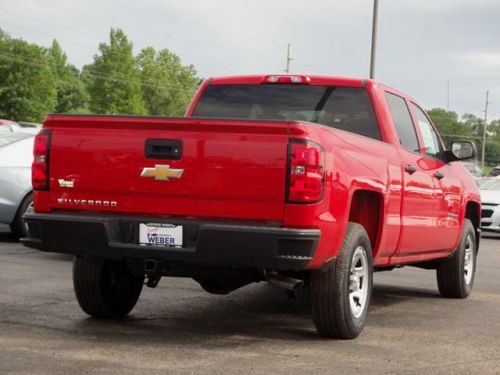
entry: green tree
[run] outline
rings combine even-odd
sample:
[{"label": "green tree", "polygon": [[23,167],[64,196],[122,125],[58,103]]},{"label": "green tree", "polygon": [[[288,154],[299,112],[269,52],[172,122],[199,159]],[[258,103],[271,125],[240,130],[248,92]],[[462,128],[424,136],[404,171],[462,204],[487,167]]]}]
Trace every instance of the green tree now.
[{"label": "green tree", "polygon": [[142,50],[137,59],[140,71],[141,85],[144,102],[149,115],[182,116],[194,93],[198,84],[199,80],[193,65],[183,66],[179,57],[167,49],[163,49],[157,52],[153,47],[149,47]]},{"label": "green tree", "polygon": [[53,112],[56,105],[56,89],[53,74],[45,50],[37,45],[28,43],[20,39],[13,39],[3,32],[0,32],[0,117],[21,121],[29,121],[40,122],[47,113]]},{"label": "green tree", "polygon": [[72,65],[68,64],[66,55],[62,50],[58,42],[54,38],[51,48],[48,49],[48,56],[50,64],[55,80],[57,95],[57,103],[55,111],[59,113],[88,113],[88,108],[89,97],[85,86],[80,77],[78,69]]},{"label": "green tree", "polygon": [[486,150],[485,149],[486,156],[485,158],[487,163],[493,166],[500,165],[500,119],[497,119],[490,122],[487,127]]},{"label": "green tree", "polygon": [[474,140],[473,129],[467,124],[460,121],[456,112],[450,111],[440,108],[435,108],[428,111],[428,113],[434,123],[438,129],[446,145],[455,140],[462,139]]},{"label": "green tree", "polygon": [[[459,118],[455,112],[449,112],[440,108],[435,108],[427,111],[433,122],[439,130],[446,144],[454,140],[464,139],[469,140],[475,143],[478,153],[476,158],[481,159],[483,139],[484,119],[470,113],[466,113]],[[495,120],[488,124],[485,151],[485,160],[486,164],[497,165],[500,161],[500,120]]]},{"label": "green tree", "polygon": [[105,114],[145,114],[146,110],[143,102],[138,70],[136,65],[136,61],[133,55],[133,45],[128,40],[123,31],[119,29],[111,29],[109,44],[101,43],[99,47],[99,54],[95,55],[93,63],[84,67],[83,74],[90,96],[90,109],[92,112]]}]

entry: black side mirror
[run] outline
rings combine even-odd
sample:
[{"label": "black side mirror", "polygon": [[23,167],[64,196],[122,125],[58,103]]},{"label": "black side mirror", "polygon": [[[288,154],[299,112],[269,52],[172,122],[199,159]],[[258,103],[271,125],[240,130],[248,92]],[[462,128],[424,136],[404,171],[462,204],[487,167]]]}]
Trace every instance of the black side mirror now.
[{"label": "black side mirror", "polygon": [[476,154],[476,148],[473,142],[460,140],[458,141],[453,141],[451,144],[451,148],[450,146],[451,151],[458,161],[459,160],[465,160],[474,158]]},{"label": "black side mirror", "polygon": [[465,160],[474,158],[476,154],[476,148],[473,142],[460,140],[458,141],[453,141],[450,146],[450,150],[445,150],[441,158],[447,163],[454,161]]}]

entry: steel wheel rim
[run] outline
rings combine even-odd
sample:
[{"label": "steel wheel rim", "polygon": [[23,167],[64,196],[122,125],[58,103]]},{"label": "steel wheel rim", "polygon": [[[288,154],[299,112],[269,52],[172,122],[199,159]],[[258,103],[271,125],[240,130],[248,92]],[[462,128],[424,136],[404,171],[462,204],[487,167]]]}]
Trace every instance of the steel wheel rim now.
[{"label": "steel wheel rim", "polygon": [[[34,202],[32,201],[28,206],[26,209],[25,214],[28,213],[34,213]],[[24,230],[25,228],[25,234],[28,235],[29,235],[29,228],[27,222],[23,220]]]},{"label": "steel wheel rim", "polygon": [[353,255],[351,265],[349,285],[349,303],[351,312],[354,318],[358,318],[364,313],[368,295],[369,281],[368,258],[365,250],[362,246],[358,246]]},{"label": "steel wheel rim", "polygon": [[474,244],[471,235],[468,235],[466,241],[465,245],[464,258],[464,280],[467,285],[471,283],[474,271]]}]

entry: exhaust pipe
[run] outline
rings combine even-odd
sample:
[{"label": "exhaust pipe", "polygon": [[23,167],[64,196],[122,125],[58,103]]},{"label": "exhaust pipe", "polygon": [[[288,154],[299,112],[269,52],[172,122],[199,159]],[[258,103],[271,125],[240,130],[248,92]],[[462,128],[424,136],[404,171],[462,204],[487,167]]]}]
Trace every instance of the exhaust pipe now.
[{"label": "exhaust pipe", "polygon": [[274,273],[266,276],[266,281],[275,286],[282,289],[289,291],[295,292],[303,287],[305,281],[301,280],[283,276]]}]

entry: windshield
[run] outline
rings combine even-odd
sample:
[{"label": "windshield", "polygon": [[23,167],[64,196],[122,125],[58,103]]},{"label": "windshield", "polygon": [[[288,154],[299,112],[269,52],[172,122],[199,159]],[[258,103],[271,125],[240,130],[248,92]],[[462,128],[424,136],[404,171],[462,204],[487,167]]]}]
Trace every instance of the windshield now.
[{"label": "windshield", "polygon": [[208,117],[269,120],[278,121],[304,121],[313,122],[352,132],[379,140],[381,139],[379,127],[368,94],[364,88],[327,86],[281,84],[240,85],[216,85],[208,86],[203,93],[192,116],[201,117]]},{"label": "windshield", "polygon": [[491,176],[496,176],[500,175],[500,168],[494,167],[496,168],[493,168],[489,174]]},{"label": "windshield", "polygon": [[495,179],[489,181],[480,187],[481,190],[491,190],[500,191],[500,179]]},{"label": "windshield", "polygon": [[26,138],[32,137],[33,135],[28,134],[24,133],[0,133],[0,148]]}]

